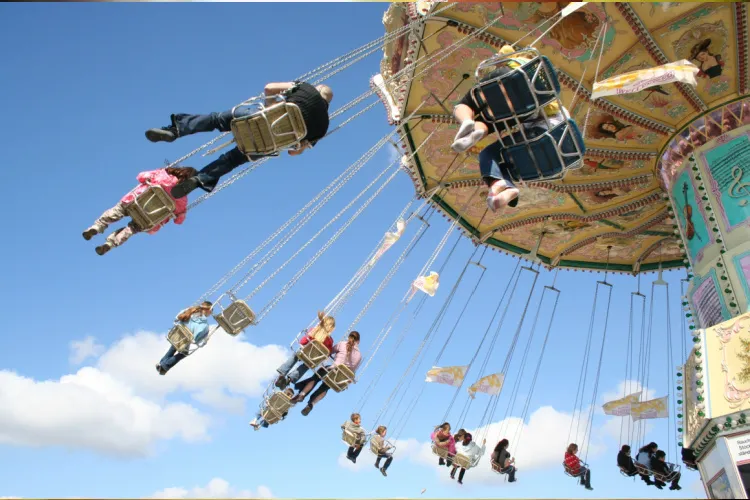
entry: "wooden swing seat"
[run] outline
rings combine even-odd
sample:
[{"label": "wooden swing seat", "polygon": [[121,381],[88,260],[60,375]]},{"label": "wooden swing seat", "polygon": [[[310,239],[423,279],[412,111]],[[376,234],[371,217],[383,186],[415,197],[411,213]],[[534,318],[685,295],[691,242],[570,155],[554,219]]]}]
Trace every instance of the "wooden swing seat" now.
[{"label": "wooden swing seat", "polygon": [[378,446],[376,442],[370,439],[370,450],[374,455],[378,456],[385,450],[392,455],[396,448],[390,441],[384,440],[382,446]]},{"label": "wooden swing seat", "polygon": [[362,434],[358,434],[347,430],[342,428],[342,440],[348,445],[353,447],[356,446],[360,446],[364,444],[366,440],[366,435]]},{"label": "wooden swing seat", "polygon": [[292,406],[291,399],[284,391],[276,391],[266,400],[264,408],[261,413],[262,418],[270,425],[279,422]]},{"label": "wooden swing seat", "polygon": [[193,333],[185,326],[181,324],[175,324],[167,335],[167,339],[172,346],[179,352],[185,354],[189,354],[189,349],[194,340]]},{"label": "wooden swing seat", "polygon": [[300,108],[294,103],[280,102],[248,116],[233,119],[230,126],[238,148],[244,155],[268,155],[298,145],[307,134],[306,126]]},{"label": "wooden swing seat", "polygon": [[125,212],[142,231],[148,231],[152,229],[173,216],[176,208],[175,202],[164,189],[160,186],[149,185],[146,190],[134,198],[133,202],[125,207]]},{"label": "wooden swing seat", "polygon": [[324,344],[316,340],[311,340],[296,353],[297,358],[305,364],[309,368],[313,370],[326,360],[330,356],[330,352]]},{"label": "wooden swing seat", "polygon": [[437,444],[433,442],[432,447],[432,452],[439,457],[445,459],[449,458],[450,454],[448,449],[437,446]]},{"label": "wooden swing seat", "polygon": [[224,331],[230,335],[235,336],[242,332],[248,326],[255,324],[256,315],[250,307],[242,300],[235,300],[225,309],[221,313],[214,316],[214,318]]},{"label": "wooden swing seat", "polygon": [[333,366],[326,374],[322,380],[328,387],[336,392],[343,392],[354,380],[354,374],[351,369],[342,364]]}]

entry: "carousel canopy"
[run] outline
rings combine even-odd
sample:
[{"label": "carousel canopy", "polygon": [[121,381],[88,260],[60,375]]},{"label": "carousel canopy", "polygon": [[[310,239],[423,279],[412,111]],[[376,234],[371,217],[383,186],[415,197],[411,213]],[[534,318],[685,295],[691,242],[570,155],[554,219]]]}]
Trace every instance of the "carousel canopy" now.
[{"label": "carousel canopy", "polygon": [[[498,213],[486,212],[486,189],[480,179],[477,160],[479,151],[493,139],[490,135],[459,160],[450,147],[457,128],[449,112],[475,82],[474,71],[479,62],[495,54],[500,46],[524,38],[518,46],[527,46],[553,23],[537,28],[569,3],[456,3],[446,10],[446,3],[419,2],[390,5],[383,21],[389,33],[432,11],[443,11],[386,46],[380,74],[386,79],[410,65],[404,76],[387,83],[387,90],[403,118],[418,110],[415,116],[402,123],[402,145],[411,153],[434,131],[438,129],[408,165],[418,192],[423,193],[443,182],[449,186],[432,199],[445,216],[460,218],[460,225],[473,239],[515,255],[528,256],[538,246],[537,255],[546,265],[603,270],[609,254],[609,270],[634,273],[650,270],[685,266],[657,168],[666,150],[700,117],[748,94],[747,35],[747,8],[745,3],[590,3],[561,20],[535,46],[554,63],[562,87],[561,99],[585,134],[587,153],[582,168],[570,171],[561,181],[530,183],[522,189],[519,205]],[[697,87],[681,83],[657,85],[636,93],[590,99],[600,53],[592,50],[605,22],[604,45],[596,82],[624,73],[686,59],[698,66]],[[424,72],[418,62],[468,37],[472,38]]]}]

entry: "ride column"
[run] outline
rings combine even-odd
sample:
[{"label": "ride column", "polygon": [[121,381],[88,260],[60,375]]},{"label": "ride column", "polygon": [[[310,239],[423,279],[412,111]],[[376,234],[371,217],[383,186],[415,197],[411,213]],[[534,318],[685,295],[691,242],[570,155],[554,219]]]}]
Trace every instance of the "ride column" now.
[{"label": "ride column", "polygon": [[681,237],[690,284],[682,304],[688,308],[686,316],[696,324],[690,326],[693,335],[694,347],[678,379],[678,391],[684,389],[678,400],[678,419],[684,447],[693,449],[707,494],[712,498],[747,498],[750,490],[750,394],[750,262],[750,126],[727,128],[709,135],[711,124],[706,116],[700,127],[692,127],[691,140],[697,130],[709,140],[690,152],[680,169],[662,174],[671,204],[671,214],[676,221],[675,229]]}]

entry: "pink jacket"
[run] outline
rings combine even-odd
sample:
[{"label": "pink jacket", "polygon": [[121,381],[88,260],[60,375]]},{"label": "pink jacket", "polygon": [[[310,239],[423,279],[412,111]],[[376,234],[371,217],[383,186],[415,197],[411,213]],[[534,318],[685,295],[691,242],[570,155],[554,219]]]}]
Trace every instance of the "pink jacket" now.
[{"label": "pink jacket", "polygon": [[333,357],[333,365],[339,365],[343,364],[349,367],[355,373],[361,361],[362,357],[357,344],[354,345],[349,356],[347,353],[347,340],[342,340],[333,346],[331,353]]},{"label": "pink jacket", "polygon": [[[163,187],[167,193],[171,198],[171,188],[175,186],[178,182],[177,178],[167,173],[165,168],[156,170],[138,173],[137,180],[140,184],[128,193],[121,199],[121,203],[128,205],[133,203],[136,196],[140,195],[148,189],[148,183]],[[187,206],[187,197],[177,199],[172,198],[175,202],[175,216],[174,220],[175,224],[181,224],[185,221]],[[163,223],[158,225],[147,233],[153,234],[166,224],[167,220]]]},{"label": "pink jacket", "polygon": [[[448,450],[449,454],[454,455],[456,454],[456,448],[455,439],[452,433],[449,437],[448,442]],[[439,431],[434,431],[431,435],[431,440],[432,442],[436,442],[436,436],[438,432]]]}]

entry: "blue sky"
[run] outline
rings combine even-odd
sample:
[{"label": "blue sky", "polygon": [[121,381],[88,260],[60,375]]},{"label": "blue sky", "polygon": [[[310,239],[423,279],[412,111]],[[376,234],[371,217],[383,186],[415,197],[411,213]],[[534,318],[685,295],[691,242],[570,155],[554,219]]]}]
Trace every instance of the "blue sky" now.
[{"label": "blue sky", "polygon": [[[287,81],[381,35],[384,3],[353,4],[30,4],[0,4],[0,46],[5,46],[0,157],[8,190],[0,202],[0,219],[7,237],[0,253],[7,267],[0,293],[7,306],[5,340],[0,357],[0,496],[43,497],[145,497],[160,492],[171,496],[272,494],[277,497],[417,497],[425,487],[424,497],[570,497],[585,494],[549,455],[563,454],[564,448],[549,450],[572,411],[597,274],[561,272],[556,283],[562,294],[550,341],[529,412],[543,408],[521,437],[532,448],[514,486],[477,469],[468,472],[463,488],[446,480],[447,472],[427,463],[417,441],[406,442],[385,479],[372,468],[369,452],[363,452],[358,469],[342,465],[339,426],[353,410],[368,383],[387,361],[389,368],[362,410],[366,428],[395,386],[474,247],[463,239],[442,274],[440,292],[426,304],[396,355],[389,355],[414,306],[407,310],[357,387],[342,394],[331,394],[306,418],[295,408],[284,423],[257,433],[248,427],[264,385],[289,342],[343,286],[413,194],[411,180],[400,174],[260,325],[235,340],[221,336],[162,379],[152,368],[167,346],[163,337],[175,313],[191,303],[390,129],[380,105],[302,157],[274,159],[189,214],[184,226],[167,226],[156,236],[140,235],[101,258],[79,234],[134,185],[137,172],[158,168],[213,136],[197,136],[170,144],[150,144],[142,134],[149,127],[167,125],[169,113],[218,111],[260,92],[267,81]],[[516,263],[512,257],[489,251],[483,260],[489,269],[442,360],[443,365],[468,363]],[[614,464],[619,424],[596,414],[591,463],[596,497],[649,497],[657,492],[621,477]],[[358,327],[367,349],[448,227],[437,215],[429,231]],[[629,298],[637,283],[633,277],[616,276],[599,395],[614,393],[624,378]],[[266,267],[263,277],[275,269],[378,174],[394,155],[387,147]],[[453,391],[447,386],[428,386],[399,438],[425,441],[444,413]],[[379,53],[331,79],[335,109],[368,89],[368,79],[379,71]],[[340,336],[417,229],[413,223],[338,318]],[[667,363],[664,302],[656,309],[651,384],[657,395],[665,394],[675,368]],[[470,270],[420,369],[430,367],[477,276]],[[258,294],[254,304],[265,304],[336,229],[330,229]],[[502,366],[525,299],[518,295],[491,359],[491,366]],[[669,272],[673,339],[679,346],[679,282],[685,271]],[[519,365],[520,351],[512,365],[494,422],[502,420]],[[659,497],[704,496],[693,487],[698,475],[685,474],[681,496],[664,490]],[[665,446],[674,432],[660,420],[647,437]],[[486,400],[480,395],[464,423],[469,428],[478,426]],[[551,283],[553,274],[542,271],[531,304],[535,312],[542,286]],[[528,393],[528,371],[513,413],[517,417]],[[537,332],[530,357],[535,364],[544,332]],[[462,393],[448,420],[455,422],[465,399]],[[457,237],[455,233],[438,260],[440,266]],[[185,163],[200,168],[210,159],[199,157]],[[90,357],[73,360],[71,344]],[[419,373],[405,400],[421,389]],[[521,350],[531,330],[527,320],[521,335]],[[653,275],[646,275],[641,287],[648,292]],[[216,477],[229,484],[217,488]],[[245,290],[260,282],[260,274]]]}]

